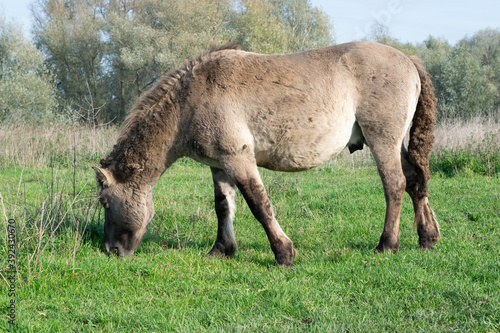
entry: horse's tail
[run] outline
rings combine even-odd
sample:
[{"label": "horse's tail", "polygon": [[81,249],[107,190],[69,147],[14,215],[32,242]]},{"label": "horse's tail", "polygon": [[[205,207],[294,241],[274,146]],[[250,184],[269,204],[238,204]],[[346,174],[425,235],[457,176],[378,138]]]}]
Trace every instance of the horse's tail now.
[{"label": "horse's tail", "polygon": [[409,162],[414,166],[416,174],[416,195],[420,200],[428,196],[427,186],[430,176],[429,160],[431,151],[433,147],[434,138],[433,127],[435,123],[436,105],[437,100],[432,89],[432,84],[430,76],[425,69],[420,59],[416,57],[410,57],[416,68],[420,77],[421,85],[421,90],[416,110],[413,119],[413,123],[411,128],[408,148]]},{"label": "horse's tail", "polygon": [[418,231],[420,239],[419,241],[422,248],[432,248],[432,244],[438,241],[440,236],[439,225],[435,215],[428,202],[428,189],[427,185],[430,178],[429,160],[434,140],[433,127],[435,123],[436,111],[436,104],[437,100],[433,92],[431,78],[418,58],[412,57],[411,59],[415,66],[420,77],[421,85],[421,90],[410,133],[408,152],[408,162],[411,163],[416,174],[413,180],[412,189],[412,199],[416,205],[414,225]]}]

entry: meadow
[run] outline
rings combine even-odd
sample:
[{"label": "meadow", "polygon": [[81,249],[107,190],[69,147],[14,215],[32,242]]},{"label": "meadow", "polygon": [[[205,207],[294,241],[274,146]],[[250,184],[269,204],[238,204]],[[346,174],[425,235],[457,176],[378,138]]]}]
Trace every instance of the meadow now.
[{"label": "meadow", "polygon": [[[301,173],[275,173],[262,169],[261,174],[279,222],[299,252],[292,269],[277,268],[264,231],[238,193],[235,229],[239,250],[233,259],[210,259],[205,256],[215,241],[217,220],[214,209],[213,188],[209,167],[184,158],[167,170],[155,187],[154,198],[156,213],[138,250],[132,257],[119,258],[105,254],[103,246],[103,211],[98,202],[93,166],[109,151],[118,133],[116,127],[0,127],[0,212],[2,217],[0,239],[0,330],[24,332],[138,332],[258,331],[367,332],[500,332],[500,125],[479,119],[468,123],[444,123],[436,128],[436,143],[431,162],[430,202],[441,226],[441,239],[433,251],[420,252],[417,233],[413,228],[413,210],[409,196],[405,194],[401,218],[400,251],[396,254],[373,254],[382,230],[385,204],[381,183],[368,149],[349,155],[347,151],[319,168]],[[16,255],[15,324],[9,323],[8,236],[8,219],[16,220]]]}]

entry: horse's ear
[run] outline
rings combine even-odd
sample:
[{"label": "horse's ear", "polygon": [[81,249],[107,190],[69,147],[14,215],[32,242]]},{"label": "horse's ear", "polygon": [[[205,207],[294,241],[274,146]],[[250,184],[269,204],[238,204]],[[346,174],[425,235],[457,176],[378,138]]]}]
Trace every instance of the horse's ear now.
[{"label": "horse's ear", "polygon": [[100,186],[104,188],[112,185],[115,183],[115,179],[113,175],[108,169],[96,167],[92,167],[95,171],[97,180]]}]

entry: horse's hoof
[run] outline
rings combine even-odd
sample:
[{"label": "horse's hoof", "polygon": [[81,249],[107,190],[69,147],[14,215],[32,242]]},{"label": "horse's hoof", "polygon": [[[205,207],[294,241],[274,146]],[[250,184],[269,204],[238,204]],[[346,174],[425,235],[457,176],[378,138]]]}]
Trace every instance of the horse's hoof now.
[{"label": "horse's hoof", "polygon": [[217,258],[223,258],[227,257],[230,258],[234,257],[235,254],[237,250],[237,246],[234,244],[224,245],[217,241],[211,251],[206,255],[212,259]]},{"label": "horse's hoof", "polygon": [[436,237],[420,237],[419,242],[420,249],[424,251],[427,250],[431,251],[434,250],[433,246],[436,242],[437,244],[438,238]]},{"label": "horse's hoof", "polygon": [[419,238],[419,245],[421,250],[433,250],[433,245],[439,241],[440,233],[439,235],[439,230],[426,230],[420,229],[418,230]]},{"label": "horse's hoof", "polygon": [[276,266],[284,268],[293,268],[294,266],[294,265],[291,259],[287,260],[283,260],[280,262],[276,257],[275,264]]},{"label": "horse's hoof", "polygon": [[374,251],[374,254],[379,254],[387,252],[390,252],[394,254],[398,252],[398,248],[390,248],[379,244]]},{"label": "horse's hoof", "polygon": [[293,268],[295,267],[293,263],[290,263],[286,265],[284,264],[279,264],[276,262],[275,261],[275,265],[282,268],[287,269]]},{"label": "horse's hoof", "polygon": [[292,259],[296,258],[298,254],[297,250],[291,244],[291,249],[287,250],[289,251],[284,251],[275,255],[275,264],[278,266],[287,268],[292,267],[294,267],[292,260]]},{"label": "horse's hoof", "polygon": [[399,248],[399,238],[390,234],[387,234],[383,233],[380,238],[380,239],[379,243],[374,252],[375,253],[381,253],[388,252],[397,253]]}]

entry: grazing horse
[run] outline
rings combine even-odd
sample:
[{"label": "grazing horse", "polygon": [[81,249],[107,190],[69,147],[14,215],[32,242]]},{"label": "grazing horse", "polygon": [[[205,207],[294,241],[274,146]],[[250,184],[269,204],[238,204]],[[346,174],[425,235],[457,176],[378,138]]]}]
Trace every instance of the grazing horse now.
[{"label": "grazing horse", "polygon": [[[258,171],[258,165],[271,170],[292,172],[306,170],[319,166],[338,154],[347,146],[352,153],[366,145],[371,149],[383,184],[386,203],[385,225],[376,250],[397,252],[399,245],[399,223],[403,194],[406,189],[412,199],[420,247],[429,250],[439,238],[439,227],[428,201],[429,157],[433,143],[433,125],[435,121],[435,100],[429,76],[418,59],[407,56],[391,47],[369,42],[355,42],[288,55],[263,55],[242,51],[232,44],[215,49],[186,64],[185,68],[169,72],[138,100],[124,123],[119,137],[110,154],[101,160],[101,167],[94,167],[101,190],[99,198],[105,209],[104,240],[106,251],[125,256],[134,253],[154,214],[152,195],[153,187],[165,170],[181,157],[188,157],[210,166],[215,189],[215,209],[218,220],[217,238],[209,256],[233,256],[237,249],[233,228],[235,212],[235,187],[239,189],[255,217],[263,226],[278,265],[292,266],[292,260],[297,254],[291,241],[278,224]],[[408,150],[404,147],[403,139],[411,125]]]}]

